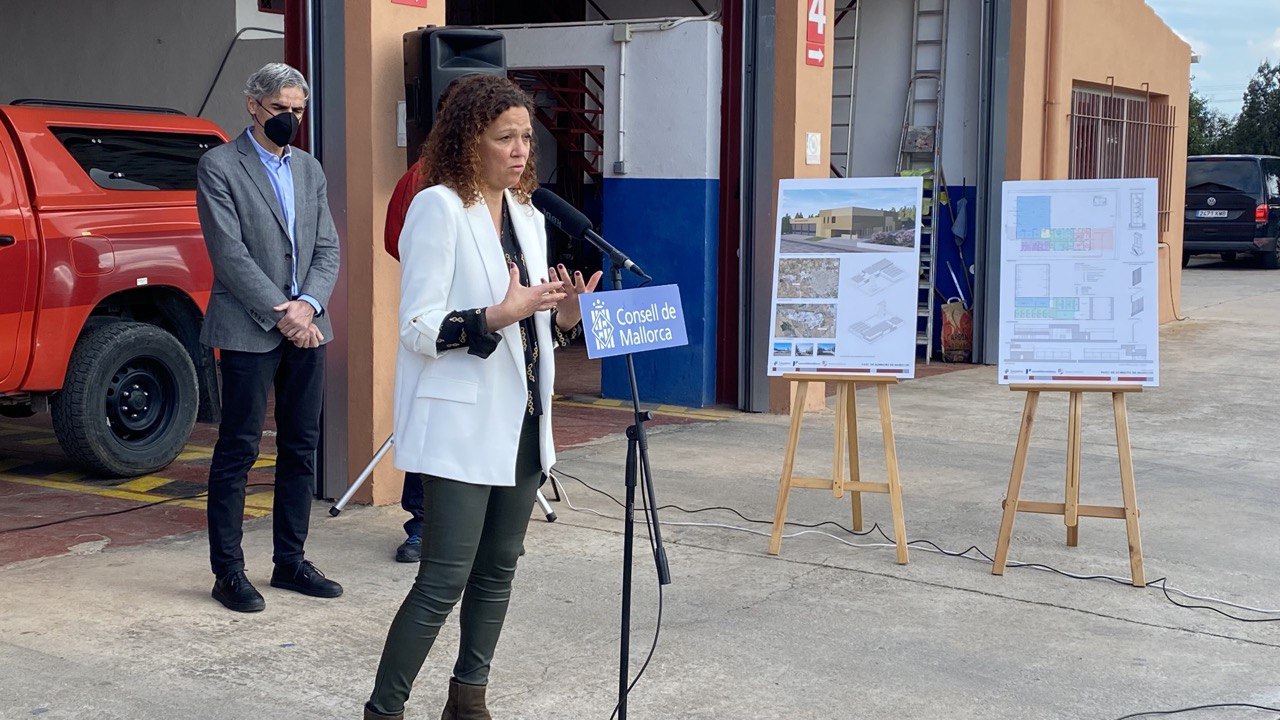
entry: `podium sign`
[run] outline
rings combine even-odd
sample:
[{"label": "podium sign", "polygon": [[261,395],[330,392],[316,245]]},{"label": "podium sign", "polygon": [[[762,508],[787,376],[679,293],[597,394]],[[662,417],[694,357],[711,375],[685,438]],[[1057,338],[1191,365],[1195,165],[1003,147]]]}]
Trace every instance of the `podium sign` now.
[{"label": "podium sign", "polygon": [[688,345],[686,325],[677,285],[664,285],[623,290],[594,292],[578,296],[584,324],[584,335],[589,357],[594,359]]}]

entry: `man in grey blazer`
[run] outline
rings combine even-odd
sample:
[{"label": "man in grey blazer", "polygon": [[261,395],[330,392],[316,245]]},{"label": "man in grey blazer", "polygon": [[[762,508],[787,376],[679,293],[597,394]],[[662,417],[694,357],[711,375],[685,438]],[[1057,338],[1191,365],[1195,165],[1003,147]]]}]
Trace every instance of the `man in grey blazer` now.
[{"label": "man in grey blazer", "polygon": [[316,597],[338,597],[342,586],[326,577],[303,556],[315,479],[315,462],[324,385],[325,346],[333,335],[326,307],[339,270],[339,242],[326,197],[326,181],[321,167],[312,155],[291,146],[308,100],[309,86],[297,69],[275,62],[254,73],[245,84],[246,105],[253,124],[235,140],[206,152],[198,165],[197,204],[201,227],[213,267],[215,280],[201,335],[202,344],[220,349],[223,417],[210,469],[208,513],[211,564],[216,580],[211,596],[233,611],[262,611],[266,602],[246,576],[241,540],[247,474],[257,459],[269,393],[274,384],[277,452],[273,525],[274,565],[270,585]]}]

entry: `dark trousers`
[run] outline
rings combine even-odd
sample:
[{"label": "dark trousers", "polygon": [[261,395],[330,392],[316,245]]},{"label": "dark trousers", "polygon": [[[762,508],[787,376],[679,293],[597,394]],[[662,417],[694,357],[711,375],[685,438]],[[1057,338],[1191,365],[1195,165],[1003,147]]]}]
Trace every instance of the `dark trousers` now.
[{"label": "dark trousers", "polygon": [[257,460],[269,394],[274,384],[277,454],[273,516],[274,563],[291,564],[303,561],[315,480],[315,456],[320,434],[320,419],[324,387],[325,348],[301,349],[286,340],[266,354],[221,350],[222,419],[210,469],[207,513],[212,571],[218,576],[245,568],[241,543],[247,474]]},{"label": "dark trousers", "polygon": [[517,456],[515,487],[498,487],[470,484],[432,476],[418,476],[425,488],[425,516],[421,564],[414,583],[389,629],[369,706],[376,712],[393,715],[402,711],[417,676],[446,618],[461,598],[459,651],[452,675],[460,682],[471,685],[487,685],[491,661],[504,623],[514,577],[541,474],[538,418],[529,418],[524,423]]},{"label": "dark trousers", "polygon": [[424,522],[424,487],[422,476],[416,473],[406,473],[402,489],[401,506],[404,511],[410,513],[411,518],[405,522],[403,527],[408,537],[421,536]]}]

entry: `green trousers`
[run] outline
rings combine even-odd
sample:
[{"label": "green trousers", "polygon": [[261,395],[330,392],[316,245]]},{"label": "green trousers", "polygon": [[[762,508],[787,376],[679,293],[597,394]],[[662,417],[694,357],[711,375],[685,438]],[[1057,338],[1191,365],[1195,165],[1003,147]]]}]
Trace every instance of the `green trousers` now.
[{"label": "green trousers", "polygon": [[368,707],[381,714],[394,715],[403,711],[414,681],[447,617],[461,598],[459,654],[452,674],[459,682],[471,685],[487,685],[491,661],[505,620],[513,580],[541,476],[539,441],[539,418],[525,418],[517,453],[515,487],[476,485],[425,475],[416,476],[424,482],[425,511],[420,567],[414,583],[390,627]]}]

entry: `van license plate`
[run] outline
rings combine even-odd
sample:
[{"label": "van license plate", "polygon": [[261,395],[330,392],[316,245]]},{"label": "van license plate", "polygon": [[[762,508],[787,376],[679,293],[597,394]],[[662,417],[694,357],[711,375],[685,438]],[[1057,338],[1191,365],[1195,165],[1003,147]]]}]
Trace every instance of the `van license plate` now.
[{"label": "van license plate", "polygon": [[1198,218],[1227,218],[1229,215],[1229,211],[1225,210],[1197,210],[1194,215]]}]

